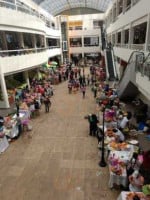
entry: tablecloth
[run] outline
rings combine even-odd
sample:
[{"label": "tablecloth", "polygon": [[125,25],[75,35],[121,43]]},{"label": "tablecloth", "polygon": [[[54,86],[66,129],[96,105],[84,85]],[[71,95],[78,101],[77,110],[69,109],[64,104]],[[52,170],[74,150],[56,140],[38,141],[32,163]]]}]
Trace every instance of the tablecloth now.
[{"label": "tablecloth", "polygon": [[[112,188],[113,188],[114,184],[119,185],[123,185],[121,186],[127,187],[128,183],[128,179],[127,174],[126,167],[122,167],[122,173],[121,175],[117,175],[111,171],[111,166],[109,166],[109,171],[110,175],[109,180],[109,187]],[[125,163],[127,163],[131,158],[133,154],[133,150],[129,150],[131,151],[111,151],[109,155],[109,157],[113,155],[115,158],[119,158],[119,160]]]},{"label": "tablecloth", "polygon": [[127,175],[126,168],[122,168],[123,172],[122,170],[122,175],[117,175],[110,170],[111,168],[109,165],[109,171],[110,175],[109,180],[109,188],[113,188],[115,183],[117,185],[123,185],[121,186],[127,187],[128,183]]}]

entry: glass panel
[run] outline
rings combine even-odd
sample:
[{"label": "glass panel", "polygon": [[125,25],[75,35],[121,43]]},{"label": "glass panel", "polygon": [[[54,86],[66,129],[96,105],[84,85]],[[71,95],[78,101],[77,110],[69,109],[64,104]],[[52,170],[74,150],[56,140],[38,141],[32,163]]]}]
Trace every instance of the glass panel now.
[{"label": "glass panel", "polygon": [[82,46],[82,42],[81,38],[70,38],[70,46],[73,47],[81,47]]}]

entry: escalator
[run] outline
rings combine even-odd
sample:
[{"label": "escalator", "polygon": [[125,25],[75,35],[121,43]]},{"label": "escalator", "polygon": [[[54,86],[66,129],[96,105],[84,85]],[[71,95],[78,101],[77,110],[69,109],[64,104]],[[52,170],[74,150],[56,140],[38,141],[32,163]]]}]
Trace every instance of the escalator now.
[{"label": "escalator", "polygon": [[118,78],[117,76],[115,62],[114,63],[113,49],[112,45],[107,44],[107,42],[105,38],[105,34],[106,35],[104,28],[103,30],[103,27],[101,27],[101,34],[102,50],[104,51],[105,55],[106,71],[106,75],[109,80],[110,81],[114,81]]},{"label": "escalator", "polygon": [[138,66],[143,64],[144,57],[144,53],[143,52],[133,51],[131,55],[128,62],[126,69],[123,74],[119,82],[118,87],[118,95],[121,100],[131,100],[135,98],[138,94],[139,93],[138,88],[136,84],[136,70],[138,67]]},{"label": "escalator", "polygon": [[114,64],[113,59],[112,52],[111,48],[108,48],[104,51],[106,52],[105,57],[106,61],[106,65],[108,73],[109,81],[113,81],[117,79],[116,78],[114,68]]}]

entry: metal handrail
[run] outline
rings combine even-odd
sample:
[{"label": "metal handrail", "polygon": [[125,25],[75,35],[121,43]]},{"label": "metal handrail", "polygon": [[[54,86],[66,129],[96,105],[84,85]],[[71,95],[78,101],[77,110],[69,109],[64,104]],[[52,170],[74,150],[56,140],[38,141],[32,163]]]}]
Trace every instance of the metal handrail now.
[{"label": "metal handrail", "polygon": [[[139,51],[133,51],[130,56],[128,60],[126,70],[125,68],[124,74],[125,74],[128,68],[130,63],[134,61],[131,59],[133,59],[133,55],[136,53],[138,53],[143,54],[143,58],[144,58],[144,53]],[[123,77],[124,76],[122,76],[119,81],[119,83],[122,81]],[[135,61],[136,61],[136,60],[135,59]],[[145,60],[143,60],[143,61],[144,61]]]}]

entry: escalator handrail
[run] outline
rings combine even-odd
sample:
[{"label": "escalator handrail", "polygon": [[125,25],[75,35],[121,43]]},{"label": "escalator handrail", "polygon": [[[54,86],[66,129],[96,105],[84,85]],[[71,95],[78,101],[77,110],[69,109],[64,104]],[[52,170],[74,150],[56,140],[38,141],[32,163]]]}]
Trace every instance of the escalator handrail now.
[{"label": "escalator handrail", "polygon": [[[131,63],[131,59],[135,53],[139,53],[143,54],[143,58],[144,57],[144,53],[140,51],[133,51],[130,56],[127,63],[127,66],[123,74],[125,74],[128,68],[130,63]],[[122,79],[124,76],[122,74],[121,80],[120,78],[119,83],[123,80]],[[144,64],[144,61],[143,62]]]}]

